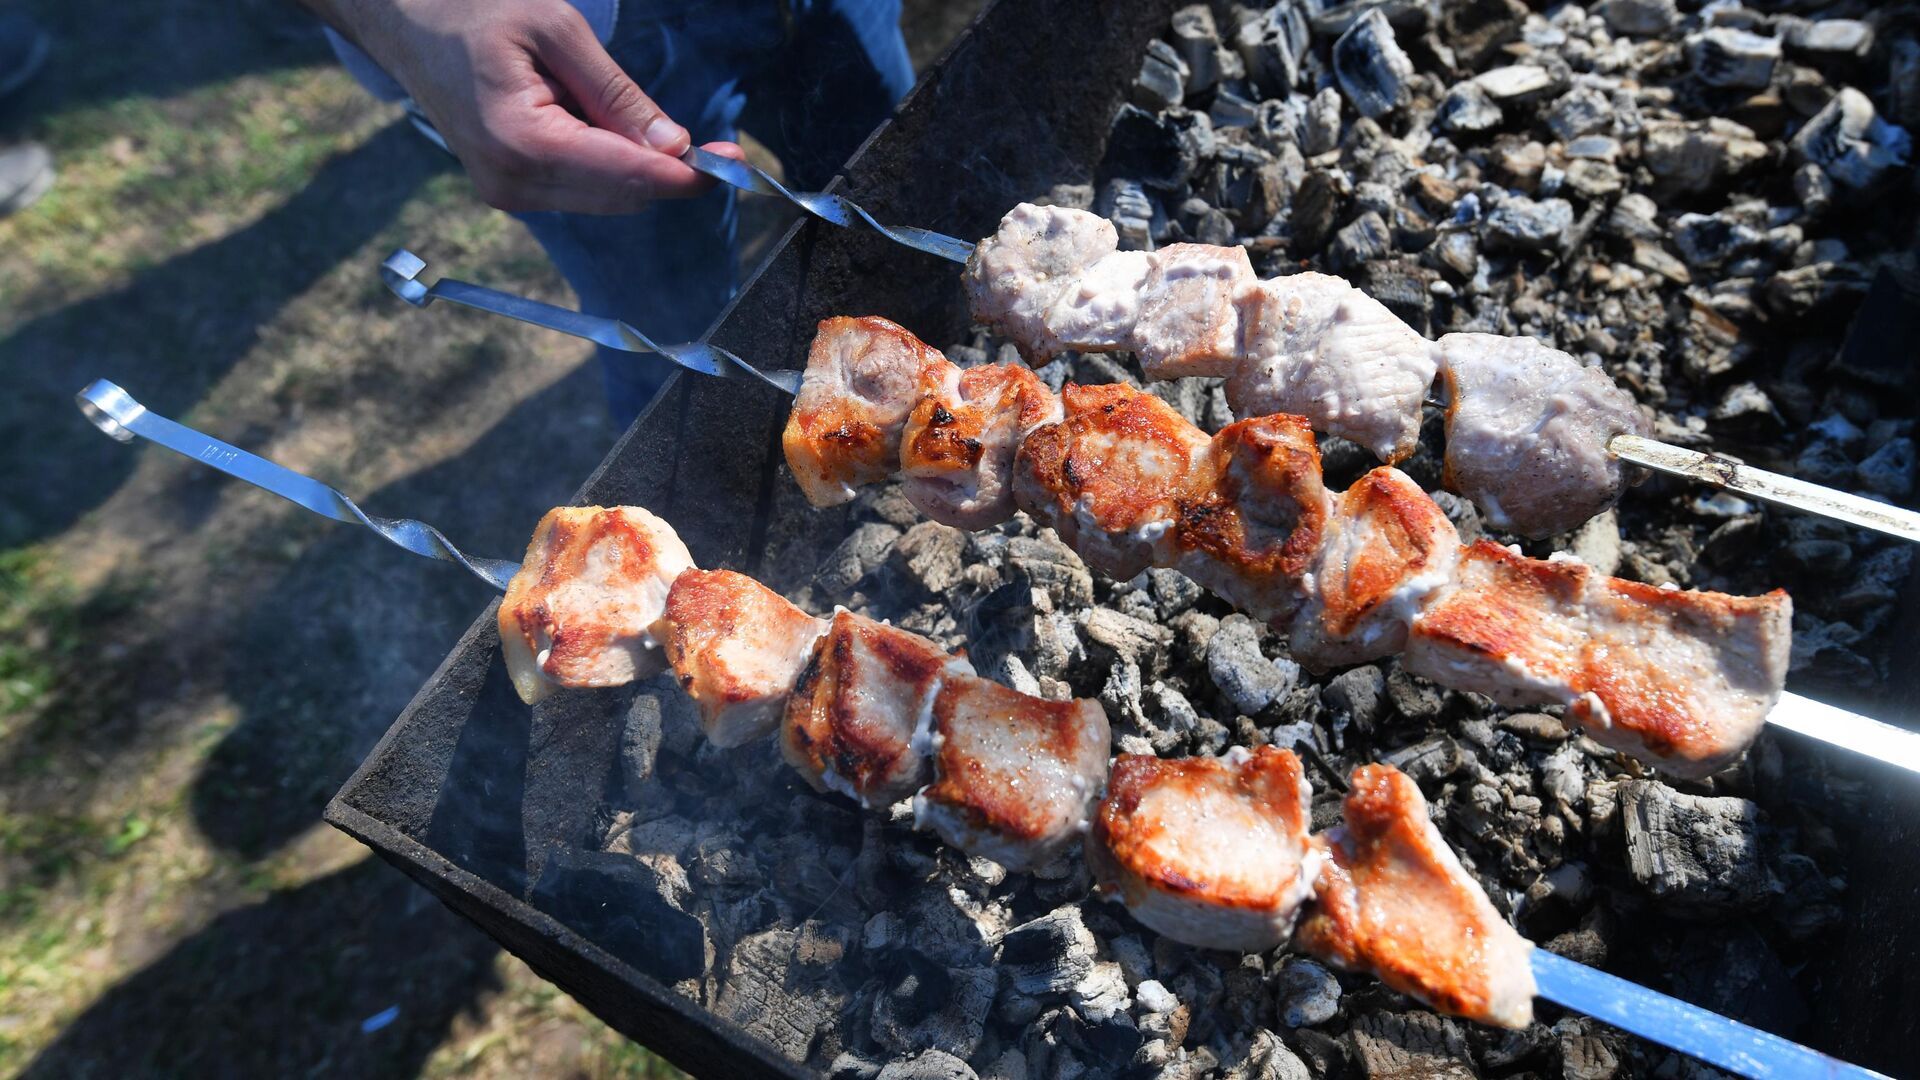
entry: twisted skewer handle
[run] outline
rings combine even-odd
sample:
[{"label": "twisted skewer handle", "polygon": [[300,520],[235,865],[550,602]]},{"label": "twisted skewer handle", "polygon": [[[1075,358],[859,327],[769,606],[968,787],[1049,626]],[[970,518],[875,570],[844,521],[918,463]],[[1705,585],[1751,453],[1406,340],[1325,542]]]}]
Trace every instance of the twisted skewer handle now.
[{"label": "twisted skewer handle", "polygon": [[99,379],[76,395],[76,404],[92,423],[121,443],[140,436],[240,480],[250,483],[330,519],[363,525],[390,542],[415,554],[455,563],[503,592],[519,565],[513,562],[467,556],[435,528],[415,520],[383,518],[369,515],[336,489],[147,410],[116,384]]},{"label": "twisted skewer handle", "polygon": [[424,260],[407,249],[397,249],[381,264],[382,279],[392,292],[415,307],[424,308],[436,300],[443,300],[554,330],[631,353],[660,355],[681,367],[710,377],[738,379],[766,384],[792,397],[798,392],[800,373],[792,371],[762,371],[729,350],[704,342],[660,344],[624,321],[591,315],[443,276],[430,287],[417,279],[427,265]]},{"label": "twisted skewer handle", "polygon": [[783,198],[824,221],[843,227],[867,227],[899,244],[958,263],[966,263],[973,252],[974,244],[944,234],[916,227],[883,225],[863,208],[841,196],[827,193],[793,191],[757,167],[691,146],[681,159],[687,166],[740,190]]}]

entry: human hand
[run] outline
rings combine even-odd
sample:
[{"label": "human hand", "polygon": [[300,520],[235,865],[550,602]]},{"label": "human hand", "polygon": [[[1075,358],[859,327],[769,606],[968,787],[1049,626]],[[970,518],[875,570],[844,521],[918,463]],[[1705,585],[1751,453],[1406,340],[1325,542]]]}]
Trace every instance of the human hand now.
[{"label": "human hand", "polygon": [[[578,11],[563,0],[302,0],[353,41],[401,83],[467,169],[481,198],[501,210],[614,214],[635,212],[654,199],[693,196],[710,188],[713,182],[677,159],[690,143],[688,131],[670,118],[615,64]],[[704,148],[732,158],[744,156],[736,144],[716,141]]]}]

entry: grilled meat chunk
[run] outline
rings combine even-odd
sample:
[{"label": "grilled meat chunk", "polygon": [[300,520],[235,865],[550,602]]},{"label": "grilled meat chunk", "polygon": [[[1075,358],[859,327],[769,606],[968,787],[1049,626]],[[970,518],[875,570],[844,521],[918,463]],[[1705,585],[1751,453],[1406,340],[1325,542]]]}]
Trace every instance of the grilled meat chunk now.
[{"label": "grilled meat chunk", "polygon": [[1430,602],[1413,624],[1404,661],[1406,668],[1457,689],[1483,693],[1508,706],[1561,704],[1592,738],[1683,776],[1705,776],[1734,760],[1752,742],[1783,689],[1790,652],[1791,602],[1782,590],[1755,597],[1664,589],[1601,575],[1574,559],[1533,560],[1484,539],[1464,551],[1452,586]]},{"label": "grilled meat chunk", "polygon": [[1171,939],[1199,947],[1262,953],[1288,940],[1302,902],[1312,894],[1322,854],[1308,843],[1310,789],[1298,758],[1289,750],[1261,747],[1249,752],[1237,748],[1223,758],[1202,757],[1167,760],[1125,753],[1116,760],[1087,845],[1088,862],[1103,892],[1122,902],[1138,921]]},{"label": "grilled meat chunk", "polygon": [[1141,315],[1142,289],[1155,265],[1156,255],[1140,251],[1115,251],[1092,263],[1061,291],[1043,319],[1051,340],[1062,348],[1085,352],[1110,352],[1134,348],[1134,332]]},{"label": "grilled meat chunk", "polygon": [[869,808],[884,807],[912,794],[929,776],[927,736],[935,696],[947,676],[974,674],[966,658],[952,655],[921,636],[842,609],[835,614],[786,704],[780,739],[783,756],[816,790],[840,792]]},{"label": "grilled meat chunk", "polygon": [[971,531],[1006,521],[1014,512],[1011,476],[1015,455],[1024,438],[1038,426],[1061,419],[1060,399],[1028,368],[1015,364],[997,364],[963,370],[948,392],[929,393],[912,409],[902,437],[900,459],[903,492],[913,505],[935,521]]},{"label": "grilled meat chunk", "polygon": [[699,708],[707,737],[718,747],[735,747],[772,730],[818,639],[828,630],[828,622],[811,616],[753,578],[730,571],[691,570],[681,574],[668,594],[664,612],[652,633],[661,641],[680,685]]},{"label": "grilled meat chunk", "polygon": [[508,672],[521,699],[532,705],[556,687],[604,687],[621,685],[659,671],[664,666],[649,628],[662,612],[672,581],[694,565],[690,554],[669,525],[642,508],[560,507],[547,512],[536,528],[520,570],[512,578],[498,612],[498,626]]},{"label": "grilled meat chunk", "polygon": [[1296,931],[1295,946],[1348,971],[1373,973],[1389,986],[1446,1013],[1513,1029],[1531,1024],[1534,987],[1529,957],[1532,946],[1503,919],[1430,822],[1427,803],[1412,779],[1389,766],[1376,764],[1356,768],[1344,804],[1344,826],[1331,832],[1325,841],[1330,856],[1317,882],[1315,902]]},{"label": "grilled meat chunk", "polygon": [[1529,338],[1458,332],[1441,337],[1436,346],[1447,388],[1445,480],[1448,487],[1476,502],[1492,525],[1534,539],[1567,532],[1614,505],[1639,472],[1608,453],[1608,440],[1621,432],[1646,436],[1650,425],[1632,397],[1597,368],[1584,367],[1574,357]]},{"label": "grilled meat chunk", "polygon": [[886,479],[899,468],[902,432],[915,405],[928,393],[951,389],[960,370],[904,328],[879,317],[834,317],[819,323],[800,388],[783,433],[783,448],[788,465],[809,502],[822,508],[851,501],[858,486]]},{"label": "grilled meat chunk", "polygon": [[1147,377],[1156,380],[1195,376],[1223,377],[1232,373],[1240,357],[1239,295],[1258,283],[1245,248],[1176,243],[1154,253],[1151,268],[1140,287],[1139,311],[1131,342]]},{"label": "grilled meat chunk", "polygon": [[987,680],[955,673],[944,679],[933,705],[929,735],[936,778],[914,798],[915,821],[966,853],[987,857],[1015,871],[1045,864],[1081,833],[1105,779],[1110,749],[1109,722],[1098,703],[1090,700],[1056,702],[1026,695]]},{"label": "grilled meat chunk", "polygon": [[1235,422],[1222,429],[1195,459],[1186,490],[1179,496],[1173,531],[1173,567],[1257,619],[1272,621],[1288,619],[1300,605],[1303,575],[1322,543],[1331,501],[1321,478],[1321,463],[1314,438],[1305,418],[1277,415]]},{"label": "grilled meat chunk", "polygon": [[1106,219],[1086,211],[1022,203],[1004,216],[994,235],[979,242],[964,271],[963,280],[974,319],[1013,341],[1030,364],[1042,367],[1065,347],[1047,327],[1047,314],[1064,292],[1076,284],[1082,272],[1118,249],[1116,228]]},{"label": "grilled meat chunk", "polygon": [[1461,548],[1455,528],[1440,509],[1410,477],[1389,466],[1370,471],[1338,497],[1306,576],[1306,601],[1291,623],[1290,650],[1298,661],[1313,671],[1376,659],[1403,649],[1410,623],[1428,596],[1450,579]]},{"label": "grilled meat chunk", "polygon": [[1069,384],[1063,389],[1064,419],[1037,429],[1020,446],[1014,466],[1014,497],[1019,507],[1059,533],[1090,565],[1123,581],[1155,563],[1163,538],[1173,524],[1194,456],[1208,445],[1206,436],[1161,399],[1123,384],[1084,386]]},{"label": "grilled meat chunk", "polygon": [[1315,429],[1351,439],[1390,464],[1411,456],[1417,444],[1422,405],[1434,379],[1437,363],[1430,343],[1379,303],[1341,279],[1312,272],[1259,282],[1240,293],[1240,361],[1226,382],[1228,401],[1237,417],[1290,412],[1308,417]]}]

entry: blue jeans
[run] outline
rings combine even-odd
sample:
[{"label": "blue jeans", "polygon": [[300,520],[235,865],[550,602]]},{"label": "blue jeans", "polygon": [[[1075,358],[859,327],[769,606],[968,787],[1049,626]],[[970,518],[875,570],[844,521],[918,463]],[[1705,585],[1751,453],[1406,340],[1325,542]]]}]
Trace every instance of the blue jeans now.
[{"label": "blue jeans", "polygon": [[[623,0],[608,51],[641,88],[700,143],[733,139],[743,126],[780,158],[791,183],[808,190],[824,186],[912,85],[913,73],[899,26],[900,0]],[[591,314],[621,318],[661,342],[699,339],[729,300],[736,285],[734,191],[722,186],[695,200],[662,201],[637,214],[611,217],[544,212],[520,215]],[[612,417],[623,429],[638,415],[672,370],[664,360],[599,348]]]}]

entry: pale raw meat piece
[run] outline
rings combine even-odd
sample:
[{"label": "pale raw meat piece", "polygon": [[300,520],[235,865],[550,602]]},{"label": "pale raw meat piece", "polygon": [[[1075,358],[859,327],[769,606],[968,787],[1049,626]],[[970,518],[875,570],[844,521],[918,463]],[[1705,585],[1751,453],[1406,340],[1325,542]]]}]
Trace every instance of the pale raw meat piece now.
[{"label": "pale raw meat piece", "polygon": [[973,319],[1014,342],[1028,362],[1037,367],[1046,365],[1064,346],[1049,330],[1045,318],[1060,296],[1077,281],[1082,272],[1118,248],[1116,228],[1103,217],[1081,210],[1021,203],[1004,217],[994,235],[979,242],[962,275]]},{"label": "pale raw meat piece", "polygon": [[1014,495],[1019,507],[1050,527],[1090,565],[1122,581],[1157,563],[1177,513],[1177,500],[1185,488],[1193,458],[1209,444],[1206,436],[1160,398],[1122,384],[1083,386],[1068,384],[1063,391],[1064,420],[1037,428],[1022,444],[1015,461]]},{"label": "pale raw meat piece", "polygon": [[1391,465],[1412,455],[1417,443],[1423,405],[1438,367],[1432,344],[1379,303],[1341,279],[1311,272],[1259,282],[1242,292],[1240,304],[1240,363],[1227,382],[1227,397],[1236,417],[1289,412],[1307,417],[1316,430],[1349,438]]},{"label": "pale raw meat piece", "polygon": [[1331,500],[1321,480],[1321,462],[1312,433],[1305,419],[1281,414],[1236,422],[1222,429],[1195,460],[1187,488],[1179,500],[1172,540],[1173,566],[1254,618],[1271,622],[1289,618],[1301,603],[1302,577],[1322,543]]},{"label": "pale raw meat piece", "polygon": [[817,790],[839,792],[870,808],[885,807],[914,793],[926,780],[930,770],[927,741],[934,699],[945,678],[955,674],[973,675],[973,668],[964,657],[954,656],[922,636],[841,609],[817,645],[786,706],[781,732],[782,756]]},{"label": "pale raw meat piece", "polygon": [[899,468],[901,436],[913,407],[927,394],[949,389],[959,378],[960,370],[904,328],[879,317],[834,317],[819,323],[800,388],[783,433],[783,447],[788,466],[811,505],[824,508],[851,501],[858,486],[885,480]]},{"label": "pale raw meat piece", "polygon": [[1018,364],[998,364],[964,370],[949,392],[928,393],[913,409],[902,435],[900,461],[903,492],[912,504],[936,522],[975,531],[1005,521],[1014,514],[1011,470],[1020,444],[1033,429],[1062,418],[1060,399],[1030,369]]},{"label": "pale raw meat piece", "polygon": [[649,629],[662,612],[672,581],[695,564],[683,543],[665,522],[640,507],[559,507],[545,514],[534,532],[520,570],[512,577],[497,616],[505,663],[521,700],[533,704],[557,687],[605,687],[621,685],[658,672],[665,664]]},{"label": "pale raw meat piece", "polygon": [[1426,801],[1412,779],[1389,766],[1374,764],[1355,769],[1344,803],[1344,823],[1324,839],[1330,858],[1322,867],[1314,902],[1295,935],[1295,946],[1344,970],[1373,973],[1389,986],[1446,1013],[1502,1027],[1525,1028],[1531,1023],[1534,992],[1529,943],[1506,922],[1431,823]]},{"label": "pale raw meat piece", "polygon": [[1633,397],[1602,372],[1532,338],[1458,332],[1441,337],[1436,345],[1447,390],[1445,481],[1448,487],[1475,502],[1491,525],[1534,539],[1567,532],[1616,504],[1640,472],[1608,453],[1608,441],[1617,434],[1647,435],[1651,427]]},{"label": "pale raw meat piece", "polygon": [[1733,761],[1752,743],[1784,688],[1791,643],[1791,601],[1782,590],[1755,597],[1660,588],[1601,575],[1576,559],[1533,560],[1484,539],[1464,551],[1452,585],[1429,603],[1413,624],[1403,663],[1407,669],[1453,688],[1481,693],[1511,707],[1561,704],[1591,738],[1684,777],[1706,776]]},{"label": "pale raw meat piece", "polygon": [[1323,855],[1309,843],[1309,786],[1298,758],[1290,750],[1262,747],[1249,751],[1237,747],[1225,756],[1170,759],[1124,754],[1116,760],[1087,845],[1088,862],[1103,893],[1119,901],[1144,925],[1174,940],[1197,947],[1252,952],[1268,951],[1289,939],[1301,904],[1312,894]]},{"label": "pale raw meat piece", "polygon": [[1157,256],[1142,251],[1117,251],[1100,258],[1063,289],[1044,318],[1050,338],[1063,348],[1084,352],[1111,352],[1133,348],[1135,326],[1140,317],[1143,287]]},{"label": "pale raw meat piece", "polygon": [[915,823],[968,854],[985,857],[1016,871],[1044,865],[1081,834],[1105,780],[1110,750],[1109,724],[1099,704],[1092,700],[1052,701],[1026,695],[985,679],[950,674],[935,699],[929,732],[936,779],[914,798]]},{"label": "pale raw meat piece", "polygon": [[1134,330],[1132,346],[1148,379],[1161,380],[1193,376],[1224,377],[1234,373],[1240,357],[1240,324],[1238,300],[1242,292],[1258,283],[1245,248],[1176,243],[1154,253],[1152,267],[1141,287],[1140,312]]},{"label": "pale raw meat piece", "polygon": [[677,578],[653,634],[661,641],[681,687],[698,707],[707,736],[717,747],[736,747],[773,729],[817,641],[828,629],[827,621],[813,617],[751,577],[733,572],[692,570]]},{"label": "pale raw meat piece", "polygon": [[1368,661],[1402,650],[1410,623],[1430,595],[1450,580],[1461,547],[1454,527],[1442,511],[1411,478],[1389,466],[1370,471],[1336,499],[1321,544],[1307,572],[1306,601],[1292,622],[1290,652],[1310,671]]}]

